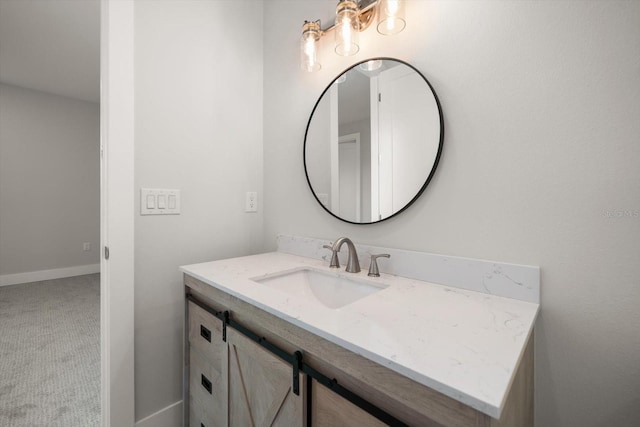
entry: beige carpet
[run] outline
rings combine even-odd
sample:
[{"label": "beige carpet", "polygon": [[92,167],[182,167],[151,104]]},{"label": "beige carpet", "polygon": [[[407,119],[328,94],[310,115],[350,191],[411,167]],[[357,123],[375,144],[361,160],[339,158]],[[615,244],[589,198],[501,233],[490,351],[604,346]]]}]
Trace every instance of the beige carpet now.
[{"label": "beige carpet", "polygon": [[88,427],[100,425],[100,332],[99,274],[89,275],[10,286],[0,287],[0,427],[34,426],[59,427]]}]

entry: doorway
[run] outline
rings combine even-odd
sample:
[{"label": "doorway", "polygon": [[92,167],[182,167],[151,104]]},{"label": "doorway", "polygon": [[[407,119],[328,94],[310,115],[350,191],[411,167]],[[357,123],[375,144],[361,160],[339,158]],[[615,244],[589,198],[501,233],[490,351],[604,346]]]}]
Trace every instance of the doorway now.
[{"label": "doorway", "polygon": [[0,169],[0,285],[1,351],[0,378],[0,425],[76,425],[99,426],[101,421],[100,388],[101,356],[100,339],[100,1],[0,1]]},{"label": "doorway", "polygon": [[[36,0],[28,2],[0,2],[1,6],[31,7],[30,12],[42,14],[46,11],[70,21],[65,29],[75,25],[98,32],[95,37],[96,73],[101,82],[94,85],[99,109],[99,185],[94,192],[99,198],[99,241],[81,242],[84,252],[84,243],[88,243],[99,259],[96,271],[100,271],[99,297],[100,329],[100,373],[93,376],[100,379],[100,425],[105,426],[132,426],[134,421],[133,236],[134,175],[133,170],[134,155],[133,148],[134,133],[133,110],[134,88],[134,2],[129,0],[60,0],[55,2]],[[89,43],[86,37],[73,37],[71,41],[54,43],[55,37],[41,37],[36,45],[47,59],[62,59],[59,66],[46,67],[38,60],[29,63],[13,75],[22,79],[40,75],[47,77],[40,82],[69,80],[71,84],[61,85],[73,92],[57,96],[67,99],[78,98],[75,92],[82,86],[83,78],[69,78],[71,74],[63,71],[64,66],[74,61],[78,53],[69,47],[75,42],[85,45]],[[0,25],[0,31],[15,29],[23,32],[16,36],[0,35],[1,52],[25,55],[30,49],[10,47],[12,42],[33,42],[35,35],[42,36],[45,32],[47,19],[31,19],[32,33],[27,32],[29,25],[10,25],[13,19],[4,9],[0,17],[9,18]],[[31,84],[24,81],[11,80],[5,72],[12,70],[12,61],[1,60],[0,81],[6,80],[21,91]],[[30,278],[41,281],[58,268],[46,268]],[[48,200],[36,197],[35,210],[47,211]],[[30,90],[44,93],[57,91],[48,86],[33,86]],[[81,8],[92,8],[92,18],[82,17]],[[30,120],[21,126],[29,131],[38,120]],[[104,257],[107,246],[112,250],[109,260]],[[21,417],[23,410],[12,411],[12,416]],[[66,409],[62,408],[56,415],[64,416]],[[58,274],[69,275],[69,271],[58,271]],[[14,271],[3,276],[24,273]],[[10,280],[25,280],[14,276]],[[27,210],[24,220],[32,213]],[[34,154],[43,154],[35,149]]]},{"label": "doorway", "polygon": [[360,133],[355,133],[339,137],[338,173],[339,177],[339,216],[343,218],[354,218],[356,223],[361,221],[361,176],[360,165],[361,161],[360,146]]}]

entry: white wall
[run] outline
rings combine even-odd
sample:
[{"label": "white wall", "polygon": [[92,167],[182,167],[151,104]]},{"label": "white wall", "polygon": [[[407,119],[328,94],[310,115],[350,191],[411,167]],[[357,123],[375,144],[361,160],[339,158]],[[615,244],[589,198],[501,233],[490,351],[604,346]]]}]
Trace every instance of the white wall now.
[{"label": "white wall", "polygon": [[[262,109],[263,104],[262,3],[251,1],[163,1],[141,1],[135,4],[136,51],[135,62],[136,112],[135,173],[136,187],[177,188],[182,190],[182,213],[178,216],[135,216],[135,340],[136,420],[140,420],[182,399],[182,342],[184,307],[182,277],[177,268],[181,265],[260,252],[262,241]],[[244,213],[245,191],[258,191],[259,213]]]},{"label": "white wall", "polygon": [[[640,2],[577,2],[411,1],[407,8],[407,30],[395,37],[378,36],[373,27],[361,36],[361,52],[351,59],[334,56],[330,42],[321,51],[322,70],[311,75],[299,69],[299,36],[303,20],[331,16],[335,0],[275,1],[265,2],[264,124],[265,244],[273,250],[277,233],[334,238],[345,235],[360,243],[541,266],[542,276],[542,312],[536,328],[536,426],[640,426],[640,333],[640,261],[640,142]],[[332,78],[351,63],[373,56],[393,56],[415,65],[431,81],[442,103],[446,128],[443,156],[433,181],[418,201],[404,213],[379,225],[360,226],[343,223],[327,214],[312,197],[305,180],[302,159],[304,129],[317,97]]]},{"label": "white wall", "polygon": [[361,169],[360,173],[361,193],[361,222],[371,222],[371,123],[370,119],[366,119],[355,122],[341,124],[339,128],[339,135],[341,136],[356,133],[360,133],[360,157]]},{"label": "white wall", "polygon": [[307,144],[305,149],[309,154],[306,160],[307,171],[309,180],[313,183],[314,189],[317,195],[327,195],[327,209],[336,209],[331,204],[332,196],[331,192],[332,186],[331,163],[332,158],[331,141],[336,141],[339,135],[332,135],[332,129],[335,133],[335,128],[332,128],[332,109],[331,95],[329,92],[316,107],[314,121],[310,124],[307,135]]},{"label": "white wall", "polygon": [[[99,259],[99,104],[64,97],[0,83],[0,276],[96,264]],[[84,242],[91,243],[91,251],[83,251]]]}]

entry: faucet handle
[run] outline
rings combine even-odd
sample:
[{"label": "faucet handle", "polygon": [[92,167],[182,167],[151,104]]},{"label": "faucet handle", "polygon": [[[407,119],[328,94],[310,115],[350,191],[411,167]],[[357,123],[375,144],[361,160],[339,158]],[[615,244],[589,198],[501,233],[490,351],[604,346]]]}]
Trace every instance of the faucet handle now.
[{"label": "faucet handle", "polygon": [[368,273],[368,276],[376,277],[380,276],[378,267],[377,262],[377,258],[381,257],[390,258],[390,254],[374,254],[376,255],[371,255],[371,261]]},{"label": "faucet handle", "polygon": [[338,256],[338,252],[330,245],[323,245],[323,248],[330,249],[332,252],[332,254],[330,262],[330,268],[340,268],[340,266]]}]

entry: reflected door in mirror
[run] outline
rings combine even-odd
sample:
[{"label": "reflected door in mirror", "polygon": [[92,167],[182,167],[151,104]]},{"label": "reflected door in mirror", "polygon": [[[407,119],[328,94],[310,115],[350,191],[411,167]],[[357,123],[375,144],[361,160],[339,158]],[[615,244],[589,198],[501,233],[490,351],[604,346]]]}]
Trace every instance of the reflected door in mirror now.
[{"label": "reflected door in mirror", "polygon": [[377,146],[372,146],[371,173],[378,176],[378,187],[373,189],[373,195],[379,195],[378,203],[372,203],[372,217],[380,219],[389,217],[409,204],[416,195],[416,186],[425,182],[431,172],[430,168],[424,166],[434,164],[439,151],[439,144],[425,143],[425,141],[439,141],[440,130],[438,106],[432,94],[423,90],[415,90],[425,83],[418,74],[409,68],[398,66],[381,72],[378,78],[378,102],[373,108],[377,108]]},{"label": "reflected door in mirror", "polygon": [[360,135],[358,134],[339,136],[338,163],[338,168],[339,216],[345,218],[354,218],[357,223],[361,220],[361,199],[362,195],[361,184],[361,175],[360,168],[361,164]]}]

